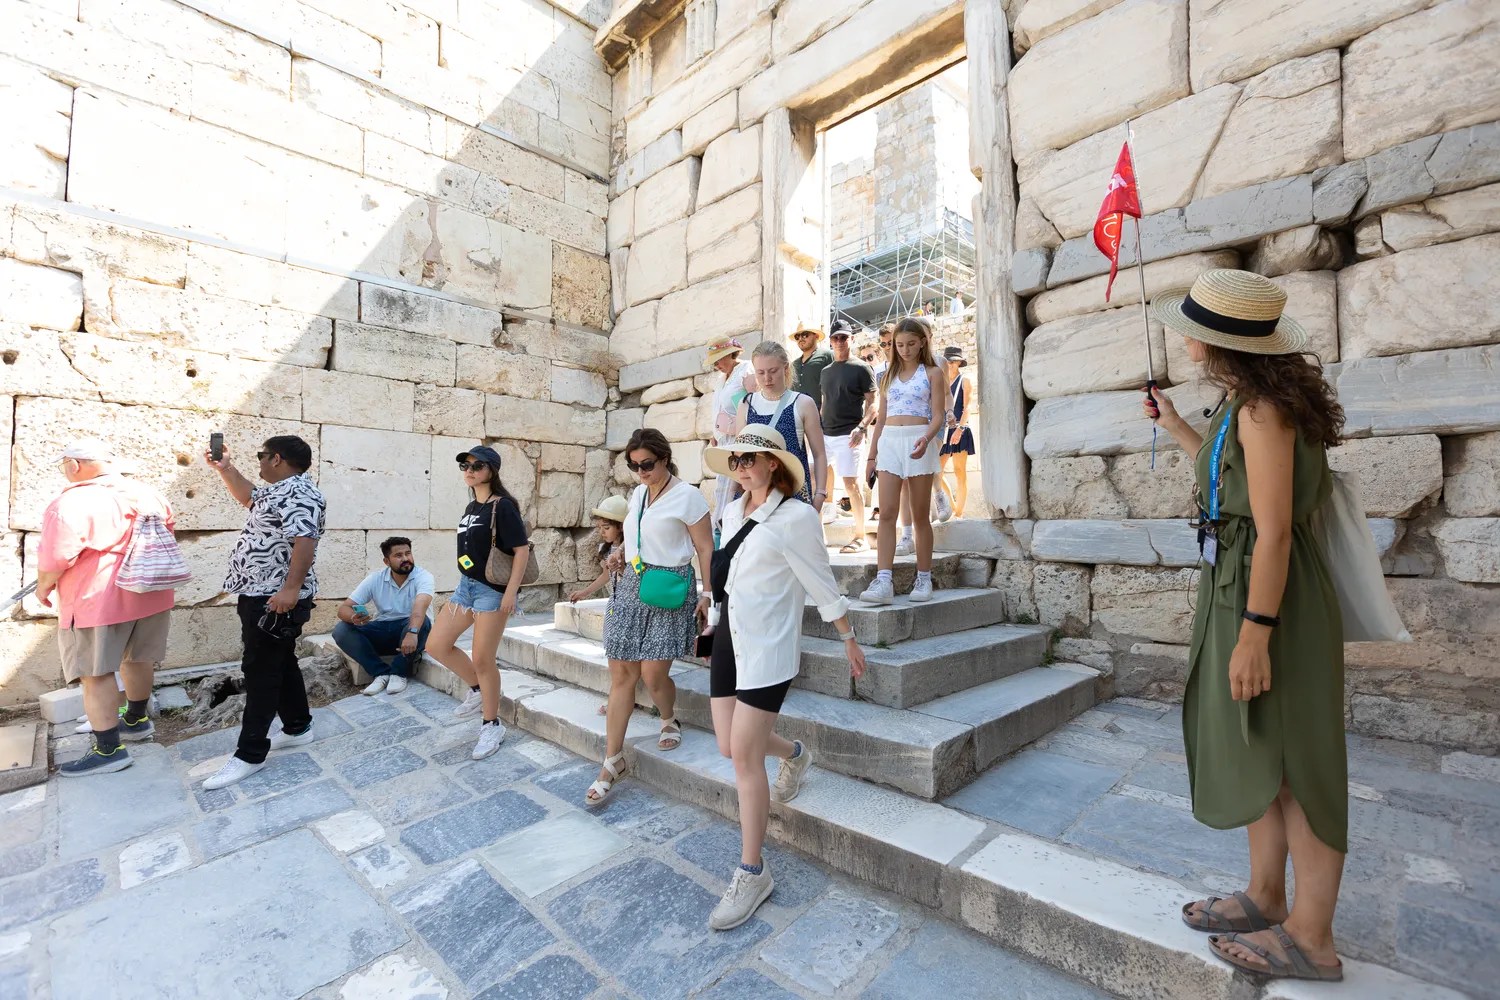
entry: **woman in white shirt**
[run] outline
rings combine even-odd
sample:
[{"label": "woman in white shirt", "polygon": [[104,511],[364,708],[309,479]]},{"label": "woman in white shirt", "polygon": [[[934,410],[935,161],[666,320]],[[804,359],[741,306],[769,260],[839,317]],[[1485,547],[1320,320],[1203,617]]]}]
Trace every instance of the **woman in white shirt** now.
[{"label": "woman in white shirt", "polygon": [[[696,554],[700,567],[709,565],[713,548],[708,505],[698,489],[678,479],[669,443],[660,431],[646,427],[632,434],[625,451],[627,466],[641,480],[630,500],[623,526],[625,568],[606,609],[604,644],[610,667],[611,685],[606,712],[606,756],[598,778],[587,790],[584,801],[591,806],[603,803],[624,771],[624,740],[638,684],[643,678],[662,719],[658,749],[670,751],[681,745],[681,727],[675,717],[676,686],[668,674],[674,658],[692,654],[696,637],[706,620],[710,597],[695,585],[692,561]],[[669,607],[654,603],[653,584],[663,583],[681,589],[681,601]]]},{"label": "woman in white shirt", "polygon": [[785,348],[773,341],[763,341],[752,350],[752,361],[759,390],[749,395],[739,405],[735,427],[736,433],[747,426],[762,425],[774,428],[786,443],[786,450],[799,460],[803,473],[799,497],[819,511],[827,498],[826,490],[814,483],[810,470],[827,468],[827,456],[818,408],[810,397],[789,388],[790,360]]},{"label": "woman in white shirt", "polygon": [[[742,345],[738,339],[726,338],[710,342],[707,346],[706,365],[709,370],[716,370],[724,375],[724,381],[714,395],[715,425],[710,445],[722,445],[734,436],[736,412],[742,400],[755,391],[756,383],[753,366],[750,361],[742,358]],[[716,483],[714,507],[712,513],[714,531],[718,530],[725,509],[733,497],[734,489],[731,477],[719,475]]]},{"label": "woman in white shirt", "polygon": [[810,596],[824,621],[835,623],[855,678],[864,672],[865,660],[847,617],[849,603],[840,593],[830,567],[818,513],[795,497],[805,483],[801,462],[787,450],[783,436],[773,428],[757,425],[745,428],[723,447],[706,449],[703,460],[711,470],[732,475],[746,492],[725,510],[722,529],[723,545],[714,557],[711,576],[715,599],[722,614],[714,632],[710,674],[711,711],[720,752],[734,761],[742,832],[742,857],[725,894],[709,918],[712,929],[725,930],[746,922],[775,886],[761,853],[768,820],[771,795],[764,766],[767,755],[782,759],[774,791],[778,802],[794,799],[812,759],[809,749],[773,733],[779,712],[800,665],[800,640],[805,600]]}]

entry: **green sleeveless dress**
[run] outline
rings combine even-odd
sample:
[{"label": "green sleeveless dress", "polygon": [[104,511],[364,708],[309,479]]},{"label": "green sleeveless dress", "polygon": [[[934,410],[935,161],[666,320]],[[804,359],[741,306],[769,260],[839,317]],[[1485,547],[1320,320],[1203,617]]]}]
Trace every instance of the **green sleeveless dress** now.
[{"label": "green sleeveless dress", "polygon": [[[1261,818],[1277,794],[1284,776],[1320,841],[1341,852],[1347,852],[1347,768],[1343,705],[1343,648],[1340,610],[1321,547],[1311,530],[1309,517],[1330,495],[1333,481],[1322,446],[1299,437],[1295,446],[1293,484],[1293,534],[1287,583],[1279,610],[1282,624],[1273,631],[1269,649],[1272,672],[1272,689],[1246,703],[1232,700],[1227,670],[1247,605],[1252,553],[1256,537],[1242,447],[1232,423],[1223,449],[1217,565],[1201,563],[1182,722],[1195,818],[1212,829],[1241,827]],[[1203,505],[1209,503],[1213,445],[1222,420],[1235,421],[1240,408],[1236,402],[1211,424],[1196,460],[1196,477]]]}]

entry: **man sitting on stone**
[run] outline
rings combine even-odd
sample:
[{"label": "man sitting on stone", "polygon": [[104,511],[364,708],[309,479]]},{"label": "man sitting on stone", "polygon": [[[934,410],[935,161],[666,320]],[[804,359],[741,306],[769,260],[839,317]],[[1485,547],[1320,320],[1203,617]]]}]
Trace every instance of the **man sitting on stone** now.
[{"label": "man sitting on stone", "polygon": [[[432,573],[415,565],[410,538],[393,536],[380,543],[385,568],[369,574],[338,607],[339,623],[334,627],[333,637],[339,649],[358,662],[373,679],[362,693],[372,696],[384,691],[394,695],[404,690],[416,664],[422,655],[431,625],[427,612],[436,592]],[[388,665],[382,658],[386,655],[393,657]]]}]

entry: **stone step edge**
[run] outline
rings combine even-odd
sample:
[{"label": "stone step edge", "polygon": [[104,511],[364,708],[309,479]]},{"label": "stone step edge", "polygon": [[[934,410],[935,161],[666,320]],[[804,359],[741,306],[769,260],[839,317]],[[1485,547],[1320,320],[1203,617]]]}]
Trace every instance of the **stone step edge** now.
[{"label": "stone step edge", "polygon": [[[1139,872],[1114,862],[978,820],[963,812],[819,768],[815,762],[801,794],[790,804],[773,803],[768,835],[774,840],[870,884],[925,905],[1003,945],[1126,998],[1190,996],[1223,1000],[1313,1000],[1331,995],[1307,983],[1272,983],[1262,991],[1208,954],[1206,937],[1181,923],[1179,909],[1196,894],[1166,876]],[[710,810],[733,823],[738,819],[732,764],[720,755],[712,734],[688,725],[681,748],[666,753],[657,749],[655,735],[626,744],[627,780],[638,779],[672,797]],[[587,758],[602,758],[604,719],[590,713],[576,719],[550,709],[569,691],[590,706],[598,701],[589,693],[517,670],[517,697],[502,700],[505,721]],[[1347,960],[1341,994],[1368,1000],[1463,1000],[1463,995],[1375,965]],[[655,730],[656,721],[637,711],[632,729]]]}]

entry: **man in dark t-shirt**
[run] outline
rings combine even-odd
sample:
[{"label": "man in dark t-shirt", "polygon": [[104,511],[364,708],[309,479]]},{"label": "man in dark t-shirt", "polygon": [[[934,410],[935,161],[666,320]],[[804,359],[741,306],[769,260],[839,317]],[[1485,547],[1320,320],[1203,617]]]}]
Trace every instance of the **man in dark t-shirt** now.
[{"label": "man in dark t-shirt", "polygon": [[[842,479],[854,520],[855,537],[840,550],[849,553],[867,550],[864,502],[858,479],[863,470],[863,448],[868,429],[877,417],[875,404],[876,392],[874,374],[867,364],[851,356],[852,331],[836,326],[830,338],[833,360],[821,373],[821,423],[833,474]],[[838,509],[831,502],[826,509]]]},{"label": "man in dark t-shirt", "polygon": [[834,359],[828,348],[818,347],[824,336],[823,331],[809,324],[801,324],[792,336],[801,354],[792,358],[790,388],[810,397],[818,408],[822,407],[821,373]]}]

